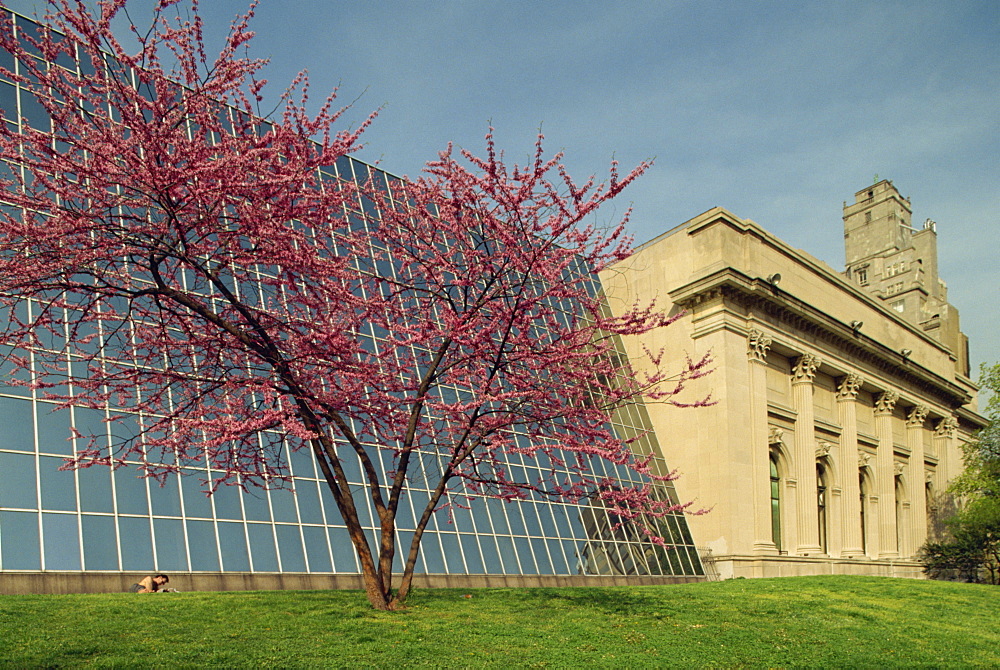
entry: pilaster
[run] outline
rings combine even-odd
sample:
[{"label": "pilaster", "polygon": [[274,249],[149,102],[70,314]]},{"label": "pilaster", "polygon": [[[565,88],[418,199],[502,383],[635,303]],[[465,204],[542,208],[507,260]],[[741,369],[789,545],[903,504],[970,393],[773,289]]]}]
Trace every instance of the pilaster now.
[{"label": "pilaster", "polygon": [[857,394],[864,380],[861,376],[852,373],[843,377],[837,391],[837,398],[839,419],[842,428],[838,474],[843,492],[842,499],[843,520],[842,527],[842,557],[859,557],[864,554],[863,547],[861,521],[861,507],[858,462],[859,457],[857,439]]},{"label": "pilaster", "polygon": [[769,431],[767,409],[766,355],[772,341],[769,336],[755,329],[751,329],[747,335],[750,396],[749,401],[751,418],[749,447],[752,451],[751,455],[754,534],[753,552],[757,554],[777,555],[778,550],[771,536],[770,472],[769,453]]},{"label": "pilaster", "polygon": [[923,438],[924,423],[929,410],[927,406],[915,406],[909,412],[906,423],[907,431],[907,442],[910,452],[908,473],[906,478],[907,492],[910,504],[910,543],[905,549],[900,547],[900,554],[907,556],[914,556],[926,541],[927,531],[927,515],[925,485],[924,447]]},{"label": "pilaster", "polygon": [[875,471],[875,486],[879,500],[879,533],[880,558],[898,558],[895,495],[895,476],[892,422],[894,407],[900,396],[895,391],[889,390],[878,395],[876,399],[875,416],[875,426],[878,442]]},{"label": "pilaster", "polygon": [[797,413],[794,441],[796,480],[797,535],[798,539],[797,555],[816,555],[822,552],[819,542],[818,525],[816,466],[815,450],[816,446],[813,395],[813,380],[820,360],[812,354],[803,354],[797,361],[792,372],[791,381],[793,405]]},{"label": "pilaster", "polygon": [[953,415],[940,419],[935,427],[934,440],[936,454],[938,458],[937,470],[939,487],[943,489],[958,473],[957,468],[952,468],[951,457],[953,452],[957,451],[956,436],[958,422]]}]

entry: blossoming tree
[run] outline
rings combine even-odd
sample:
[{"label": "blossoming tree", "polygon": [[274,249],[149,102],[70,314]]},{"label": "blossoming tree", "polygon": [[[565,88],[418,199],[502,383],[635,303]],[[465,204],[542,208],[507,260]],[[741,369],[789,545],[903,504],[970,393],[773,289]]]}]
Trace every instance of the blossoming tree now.
[{"label": "blossoming tree", "polygon": [[[629,254],[623,221],[606,232],[591,225],[595,212],[645,171],[646,163],[622,175],[613,163],[608,181],[575,183],[538,142],[528,165],[509,166],[488,135],[486,157],[447,150],[416,180],[387,179],[373,170],[354,182],[336,178],[331,169],[355,148],[362,130],[334,131],[341,114],[331,97],[310,115],[305,75],[292,82],[275,114],[260,115],[262,61],[243,56],[253,9],[233,23],[219,56],[208,58],[195,1],[179,20],[178,0],[158,0],[151,29],[122,42],[110,27],[127,0],[100,0],[95,15],[73,0],[56,0],[43,28],[0,26],[0,45],[17,60],[0,73],[23,88],[20,120],[11,108],[0,126],[0,160],[5,161],[0,228],[0,292],[9,362],[36,373],[22,382],[64,405],[111,409],[113,445],[87,435],[68,467],[138,463],[147,476],[160,478],[191,463],[207,463],[222,475],[208,485],[275,486],[287,480],[287,449],[311,451],[358,553],[368,598],[376,609],[396,609],[409,593],[423,532],[434,513],[473,495],[591,499],[661,543],[650,520],[678,510],[645,487],[594,477],[592,462],[601,458],[663,480],[608,424],[611,409],[643,397],[677,404],[685,383],[706,373],[708,360],[690,361],[682,370],[636,379],[615,346],[618,337],[668,325],[672,320],[649,304],[612,317],[605,308],[595,272]],[[397,514],[418,470],[422,479],[416,530],[407,546],[397,547]],[[512,452],[546,464],[529,478],[506,465]],[[367,500],[353,496],[344,463],[360,462]],[[375,510],[377,543],[363,529],[361,504]],[[405,555],[402,576],[392,575],[396,552]]]}]

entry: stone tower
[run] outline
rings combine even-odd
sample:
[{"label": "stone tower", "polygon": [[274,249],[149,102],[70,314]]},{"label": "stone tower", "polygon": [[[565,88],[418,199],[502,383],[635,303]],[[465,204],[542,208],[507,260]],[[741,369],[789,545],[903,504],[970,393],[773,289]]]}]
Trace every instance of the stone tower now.
[{"label": "stone tower", "polygon": [[887,306],[950,348],[955,356],[957,369],[961,375],[969,376],[968,340],[960,330],[958,311],[948,303],[946,283],[938,275],[937,232],[935,223],[928,218],[919,229],[911,225],[912,210],[909,198],[904,198],[889,180],[882,180],[857,192],[853,204],[844,203],[843,212],[847,277],[860,287],[886,302]]}]

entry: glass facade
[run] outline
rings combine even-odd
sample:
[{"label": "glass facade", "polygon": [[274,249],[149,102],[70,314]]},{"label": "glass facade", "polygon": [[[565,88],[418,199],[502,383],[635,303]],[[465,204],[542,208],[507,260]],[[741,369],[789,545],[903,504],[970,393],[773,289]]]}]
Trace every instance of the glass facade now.
[{"label": "glass facade", "polygon": [[[352,544],[325,483],[308,450],[283,451],[291,488],[268,489],[222,486],[209,497],[205,485],[221,475],[207,463],[167,475],[162,482],[140,477],[134,463],[113,471],[104,466],[62,471],[63,459],[87,447],[88,441],[73,432],[98,436],[99,446],[108,449],[133,422],[139,426],[144,418],[121,406],[103,411],[76,406],[59,410],[36,390],[7,384],[13,374],[28,382],[51,373],[42,363],[58,360],[71,370],[83,360],[64,345],[88,335],[79,331],[71,310],[66,310],[63,339],[53,336],[34,354],[29,374],[0,361],[0,571],[220,572],[355,574],[360,571]],[[623,525],[601,506],[554,501],[537,495],[530,499],[510,502],[473,496],[467,509],[455,506],[437,513],[425,533],[416,572],[425,574],[510,575],[702,575],[702,568],[682,513],[659,519],[659,532],[672,549],[658,547]],[[444,462],[434,454],[424,453],[406,494],[398,520],[400,547],[405,547]],[[0,80],[0,109],[9,125],[25,116],[36,129],[48,122],[36,100],[12,82]],[[643,435],[637,444],[643,453],[660,453],[643,406],[629,405],[616,412],[611,425],[623,436]],[[375,183],[390,191],[394,178],[354,159],[346,158],[322,173],[325,182]],[[345,465],[371,541],[378,544],[375,514],[366,504],[360,468],[356,460]],[[644,481],[626,468],[594,459],[595,475],[628,483]],[[511,453],[505,466],[532,479],[532,471],[549,471],[552,465]],[[359,225],[378,214],[373,203],[360,196],[344,215]],[[117,345],[101,324],[90,345],[94,352]],[[383,472],[393,469],[389,454],[373,450]],[[672,485],[656,484],[662,499],[677,502]],[[37,304],[27,300],[18,306],[30,317]],[[32,29],[33,23],[16,16],[16,29]],[[1,53],[5,66],[17,67],[9,53]],[[111,411],[129,421],[107,423]],[[378,347],[379,332],[368,334],[373,347]],[[59,65],[76,68],[69,59]],[[252,295],[252,285],[240,288]]]}]

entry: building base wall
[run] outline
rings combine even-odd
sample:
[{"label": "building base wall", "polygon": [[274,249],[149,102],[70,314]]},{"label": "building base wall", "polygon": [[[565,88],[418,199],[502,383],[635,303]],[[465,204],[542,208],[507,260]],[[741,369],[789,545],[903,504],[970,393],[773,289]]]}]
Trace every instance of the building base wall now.
[{"label": "building base wall", "polygon": [[761,578],[820,575],[858,575],[926,579],[922,565],[915,560],[902,560],[886,561],[863,559],[857,560],[838,558],[809,557],[720,555],[708,558],[703,557],[712,579],[751,578]]},{"label": "building base wall", "polygon": [[[171,572],[168,586],[185,592],[194,591],[306,590],[363,589],[361,574],[326,575],[287,573],[181,573]],[[586,587],[657,585],[706,581],[702,576],[622,576],[536,575],[528,576],[506,575],[414,575],[414,588],[457,588]],[[8,595],[127,592],[128,588],[144,575],[130,573],[66,572],[0,572],[0,594]]]}]

